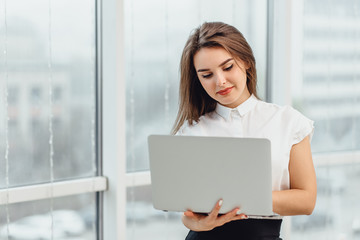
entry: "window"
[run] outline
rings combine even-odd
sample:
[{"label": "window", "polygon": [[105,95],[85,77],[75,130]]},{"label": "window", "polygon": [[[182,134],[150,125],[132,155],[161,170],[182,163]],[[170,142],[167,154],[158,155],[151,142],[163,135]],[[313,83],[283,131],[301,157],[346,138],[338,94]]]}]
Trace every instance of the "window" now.
[{"label": "window", "polygon": [[[127,128],[127,171],[131,172],[149,170],[146,145],[147,145],[147,135],[154,133],[170,134],[177,113],[178,105],[179,64],[182,50],[191,31],[205,21],[223,21],[234,25],[239,28],[250,43],[256,55],[259,80],[259,86],[260,96],[264,96],[266,57],[266,1],[236,1],[228,0],[223,2],[213,1],[203,2],[199,1],[134,1],[124,1],[125,16],[126,72],[127,86],[126,84]],[[150,18],[152,21],[143,21]],[[185,13],[188,17],[184,18]]]},{"label": "window", "polygon": [[16,87],[9,87],[8,90],[8,104],[11,105],[16,105],[18,103],[19,93],[19,89]]},{"label": "window", "polygon": [[[327,0],[316,1],[302,0],[297,1],[233,0],[218,1],[122,0],[36,1],[22,0],[0,1],[0,4],[0,150],[0,198],[0,239],[47,239],[64,237],[64,232],[82,239],[152,239],[183,238],[188,230],[181,224],[179,214],[159,212],[153,209],[151,201],[151,185],[147,155],[147,135],[154,133],[168,134],[176,117],[177,105],[180,54],[190,31],[205,21],[222,21],[232,24],[242,31],[252,47],[257,61],[259,96],[280,104],[290,104],[315,121],[315,133],[312,144],[319,186],[317,206],[312,216],[302,216],[286,219],[282,234],[284,239],[302,239],[337,238],[356,239],[360,231],[360,219],[354,214],[360,211],[359,196],[354,190],[360,186],[359,141],[359,69],[360,4],[354,0],[339,1]],[[36,230],[24,236],[19,234],[29,227]],[[74,223],[71,227],[58,219],[65,218]],[[108,187],[105,178],[100,176],[102,171],[110,183]],[[103,197],[98,192],[108,188]],[[266,39],[268,30],[272,38]],[[271,73],[269,80],[266,73]]]},{"label": "window", "polygon": [[34,86],[30,88],[30,92],[29,96],[30,94],[29,100],[35,105],[39,104],[41,101],[42,95],[42,91],[40,87],[38,86]]},{"label": "window", "polygon": [[100,159],[99,122],[100,104],[97,72],[99,67],[97,59],[98,53],[98,1],[92,0],[68,1],[35,1],[14,0],[0,2],[1,15],[0,26],[0,189],[0,239],[68,239],[76,237],[83,239],[97,239],[99,220],[99,192],[106,189],[106,179],[98,176],[101,172],[97,166]]},{"label": "window", "polygon": [[124,11],[125,64],[126,94],[126,158],[128,177],[127,185],[126,226],[127,238],[132,240],[148,238],[153,239],[166,239],[171,236],[181,239],[186,236],[187,230],[181,223],[179,213],[162,213],[153,209],[151,199],[151,188],[148,170],[149,166],[148,160],[147,137],[151,134],[169,134],[175,120],[178,108],[179,66],[182,50],[191,31],[205,21],[222,21],[235,25],[243,34],[253,48],[257,61],[259,96],[265,97],[266,53],[266,36],[267,6],[266,1],[236,1],[232,0],[222,1],[172,1],[142,0],[136,1],[124,0]]},{"label": "window", "polygon": [[317,175],[318,192],[317,203],[312,216],[297,216],[291,218],[291,226],[288,235],[292,239],[357,239],[359,231],[359,219],[356,213],[360,210],[359,200],[360,196],[355,189],[360,186],[359,135],[359,116],[360,76],[358,67],[360,59],[359,36],[360,31],[359,12],[360,6],[358,1],[333,1],[329,0],[315,1],[306,0],[289,2],[281,1],[275,4],[275,10],[278,14],[275,18],[274,30],[275,34],[274,65],[273,85],[273,101],[282,104],[290,104],[315,122],[315,131],[312,142],[313,157]]}]

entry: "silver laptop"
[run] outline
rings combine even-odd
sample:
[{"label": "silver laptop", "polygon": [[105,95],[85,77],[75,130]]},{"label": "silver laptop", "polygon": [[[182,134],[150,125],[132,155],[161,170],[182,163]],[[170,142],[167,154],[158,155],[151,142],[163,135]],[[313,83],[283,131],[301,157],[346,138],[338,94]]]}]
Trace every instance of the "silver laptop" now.
[{"label": "silver laptop", "polygon": [[225,213],[239,206],[242,212],[250,216],[272,216],[272,188],[271,165],[271,148],[269,139],[250,138],[210,137],[186,136],[152,135],[148,138],[153,204],[156,209],[167,211],[185,211],[189,209],[195,212],[204,213],[209,213],[219,199],[223,199],[223,204],[220,213]]}]

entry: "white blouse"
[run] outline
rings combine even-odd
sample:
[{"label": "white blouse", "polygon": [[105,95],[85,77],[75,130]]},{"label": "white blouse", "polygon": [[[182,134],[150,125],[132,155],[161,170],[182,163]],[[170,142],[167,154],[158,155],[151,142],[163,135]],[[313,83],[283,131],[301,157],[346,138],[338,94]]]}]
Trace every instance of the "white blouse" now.
[{"label": "white blouse", "polygon": [[266,138],[271,141],[272,173],[272,191],[289,189],[290,187],[288,167],[291,147],[302,140],[309,135],[311,140],[314,131],[313,121],[308,119],[296,110],[289,106],[282,107],[275,104],[263,102],[259,100],[252,94],[246,101],[236,108],[231,109],[218,104],[215,110],[200,117],[199,122],[195,123],[191,126],[186,123],[181,127],[177,134],[178,135],[207,136],[247,137],[256,138]]}]

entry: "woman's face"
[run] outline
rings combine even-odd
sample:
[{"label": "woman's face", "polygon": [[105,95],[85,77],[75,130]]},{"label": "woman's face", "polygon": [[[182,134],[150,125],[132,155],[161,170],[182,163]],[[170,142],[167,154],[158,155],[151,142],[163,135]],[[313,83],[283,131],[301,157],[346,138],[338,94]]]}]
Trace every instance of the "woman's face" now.
[{"label": "woman's face", "polygon": [[210,97],[211,97],[222,105],[230,108],[234,108],[238,106],[250,97],[250,95],[246,83],[247,79],[246,72],[246,66],[241,60],[235,59],[224,49],[220,47],[214,47],[212,48],[201,48],[194,56],[194,65],[201,84]]}]

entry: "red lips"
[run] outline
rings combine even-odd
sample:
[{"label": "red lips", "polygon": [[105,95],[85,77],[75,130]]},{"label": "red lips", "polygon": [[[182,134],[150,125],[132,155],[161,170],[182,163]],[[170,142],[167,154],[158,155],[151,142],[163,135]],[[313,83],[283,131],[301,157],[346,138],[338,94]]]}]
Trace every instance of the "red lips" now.
[{"label": "red lips", "polygon": [[223,95],[229,94],[232,90],[233,87],[228,87],[230,88],[226,88],[217,92],[218,94]]}]

